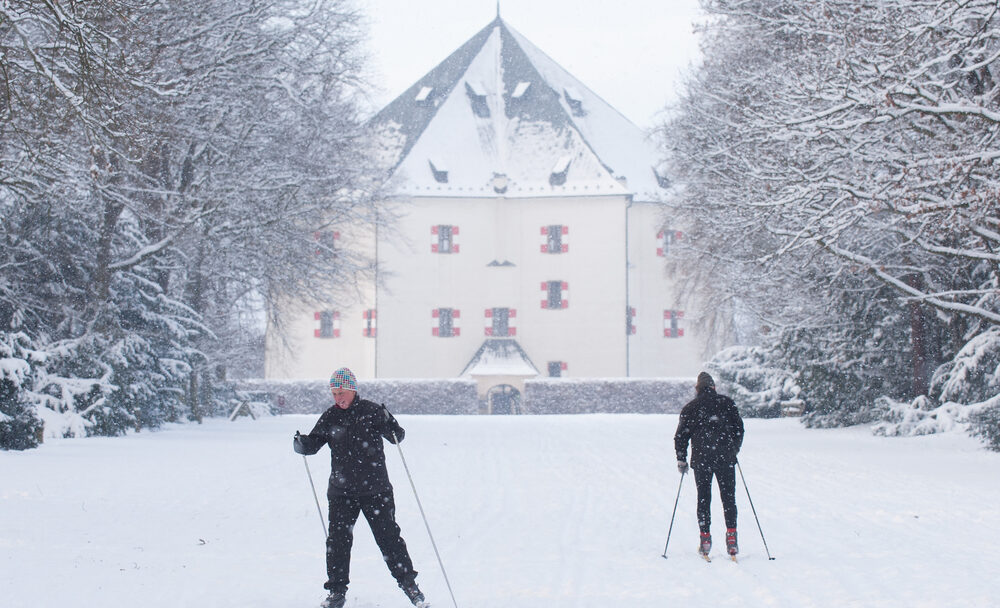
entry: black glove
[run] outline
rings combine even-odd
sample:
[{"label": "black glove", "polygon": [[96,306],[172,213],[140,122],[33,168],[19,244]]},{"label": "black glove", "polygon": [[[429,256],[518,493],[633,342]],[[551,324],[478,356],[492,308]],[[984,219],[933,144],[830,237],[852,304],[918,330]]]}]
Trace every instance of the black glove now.
[{"label": "black glove", "polygon": [[387,408],[384,404],[380,405],[386,423],[390,424],[392,427],[389,432],[391,437],[390,442],[394,444],[397,444],[402,441],[405,435],[405,431],[395,422]]},{"label": "black glove", "polygon": [[300,434],[297,430],[293,439],[293,448],[296,453],[305,455],[306,451]]},{"label": "black glove", "polygon": [[678,460],[677,465],[678,471],[683,475],[689,470],[689,466],[687,462],[683,460]]}]

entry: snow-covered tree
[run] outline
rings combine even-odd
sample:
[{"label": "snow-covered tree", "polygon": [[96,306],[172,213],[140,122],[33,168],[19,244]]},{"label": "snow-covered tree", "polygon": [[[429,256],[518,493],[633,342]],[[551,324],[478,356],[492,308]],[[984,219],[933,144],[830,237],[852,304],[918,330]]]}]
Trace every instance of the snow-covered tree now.
[{"label": "snow-covered tree", "polygon": [[690,255],[677,266],[720,303],[741,299],[760,315],[760,325],[773,331],[761,340],[775,361],[801,375],[805,399],[818,413],[809,420],[866,421],[884,410],[877,397],[905,400],[927,394],[936,370],[947,369],[959,351],[1000,321],[996,302],[1000,236],[997,214],[998,174],[995,168],[1000,97],[995,76],[1000,56],[1000,25],[995,1],[886,0],[871,4],[848,0],[798,4],[773,0],[705,0],[704,66],[690,79],[686,95],[660,133],[667,155],[682,186],[683,212],[692,215]]},{"label": "snow-covered tree", "polygon": [[316,242],[316,233],[349,222],[373,221],[371,174],[355,98],[361,62],[358,16],[344,0],[250,0],[246,2],[117,0],[95,3],[43,3],[14,0],[0,4],[0,336],[29,336],[33,384],[28,395],[62,421],[46,420],[68,433],[91,432],[107,434],[213,412],[211,383],[249,342],[247,315],[261,314],[274,294],[295,293],[307,300],[332,280],[348,283],[372,270],[369,259]]},{"label": "snow-covered tree", "polygon": [[42,427],[42,423],[35,413],[33,405],[25,394],[31,385],[31,367],[28,362],[29,355],[25,351],[25,347],[28,342],[27,336],[20,334],[0,334],[0,449],[12,449],[21,450],[36,447]]}]

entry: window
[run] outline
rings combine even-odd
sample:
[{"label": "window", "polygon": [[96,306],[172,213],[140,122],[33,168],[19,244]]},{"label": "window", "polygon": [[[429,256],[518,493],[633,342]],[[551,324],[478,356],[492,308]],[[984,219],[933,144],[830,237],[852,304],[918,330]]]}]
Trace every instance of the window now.
[{"label": "window", "polygon": [[448,183],[448,170],[440,158],[428,158],[429,167],[432,173],[434,180],[439,183]]},{"label": "window", "polygon": [[509,184],[509,180],[505,173],[494,173],[491,181],[494,191],[498,194],[502,194],[506,193]]},{"label": "window", "polygon": [[422,86],[414,98],[415,101],[422,104],[431,102],[431,94],[433,91],[433,87]]},{"label": "window", "polygon": [[547,363],[548,375],[550,377],[561,377],[563,371],[567,370],[567,363],[559,361],[551,361]]},{"label": "window", "polygon": [[432,335],[438,337],[458,337],[460,334],[460,329],[457,325],[457,321],[461,315],[459,309],[445,308],[437,308],[432,311]]},{"label": "window", "polygon": [[541,253],[564,253],[568,252],[568,226],[562,225],[550,225],[541,227],[541,234],[542,238]]},{"label": "window", "polygon": [[660,173],[655,167],[652,169],[658,185],[661,189],[669,189],[671,186],[671,182],[667,176]]},{"label": "window", "polygon": [[572,114],[577,117],[582,117],[586,115],[586,113],[583,107],[582,97],[580,95],[575,89],[567,87],[563,90],[565,100],[570,109]]},{"label": "window", "polygon": [[318,338],[340,338],[340,313],[336,311],[319,311],[314,313],[314,320],[318,322],[318,326],[314,331],[314,336]]},{"label": "window", "polygon": [[313,237],[317,244],[315,251],[316,256],[325,253],[334,253],[337,247],[337,243],[340,239],[340,235],[339,231],[329,230],[318,230],[313,233]]},{"label": "window", "polygon": [[661,257],[669,256],[671,246],[678,242],[682,236],[682,232],[668,229],[666,230],[661,230],[657,235],[657,239],[660,245],[657,249],[657,255]]},{"label": "window", "polygon": [[369,337],[373,338],[377,336],[376,317],[376,309],[368,309],[362,312],[363,327],[362,331],[363,337]]},{"label": "window", "polygon": [[490,112],[484,87],[479,83],[475,83],[467,81],[465,83],[466,93],[469,99],[472,110],[475,116],[482,118],[490,118]]},{"label": "window", "polygon": [[684,333],[683,329],[679,327],[680,320],[682,319],[684,314],[683,311],[671,310],[664,310],[664,337],[669,338],[676,338],[683,337]]},{"label": "window", "polygon": [[566,292],[568,291],[568,283],[561,281],[546,281],[541,283],[541,289],[546,295],[546,299],[541,301],[541,307],[544,309],[559,309],[568,308],[568,301]]},{"label": "window", "polygon": [[511,337],[516,335],[516,327],[513,326],[513,321],[516,317],[516,309],[506,308],[490,308],[485,310],[485,317],[486,321],[485,336],[502,337]]},{"label": "window", "polygon": [[572,161],[572,157],[567,155],[567,156],[560,157],[552,167],[550,171],[549,183],[553,186],[560,186],[565,184],[567,179],[569,169]]},{"label": "window", "polygon": [[446,225],[436,225],[431,227],[431,251],[434,253],[459,253],[459,244],[455,242],[459,232],[458,226]]},{"label": "window", "polygon": [[636,334],[637,330],[635,324],[636,309],[633,307],[628,307],[626,313],[626,335],[632,335]]}]

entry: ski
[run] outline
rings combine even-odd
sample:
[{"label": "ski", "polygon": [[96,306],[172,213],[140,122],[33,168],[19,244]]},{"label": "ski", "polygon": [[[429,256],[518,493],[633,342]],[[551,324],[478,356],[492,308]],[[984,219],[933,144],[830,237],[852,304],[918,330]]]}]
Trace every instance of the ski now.
[{"label": "ski", "polygon": [[706,562],[711,563],[712,559],[711,558],[708,554],[700,553],[699,551],[699,556],[701,556]]},{"label": "ski", "polygon": [[729,556],[732,562],[737,563],[738,563],[738,560],[736,555],[731,555]]}]

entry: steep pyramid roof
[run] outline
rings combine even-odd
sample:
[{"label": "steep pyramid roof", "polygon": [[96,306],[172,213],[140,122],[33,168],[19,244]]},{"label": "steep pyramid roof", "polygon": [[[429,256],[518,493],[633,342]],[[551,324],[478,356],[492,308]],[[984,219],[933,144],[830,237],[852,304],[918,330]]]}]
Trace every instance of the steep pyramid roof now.
[{"label": "steep pyramid roof", "polygon": [[637,200],[658,200],[662,182],[653,169],[658,155],[655,146],[638,128],[498,17],[378,113],[370,122],[380,136],[397,193],[418,196],[495,197],[500,194],[512,197],[630,194]]}]

